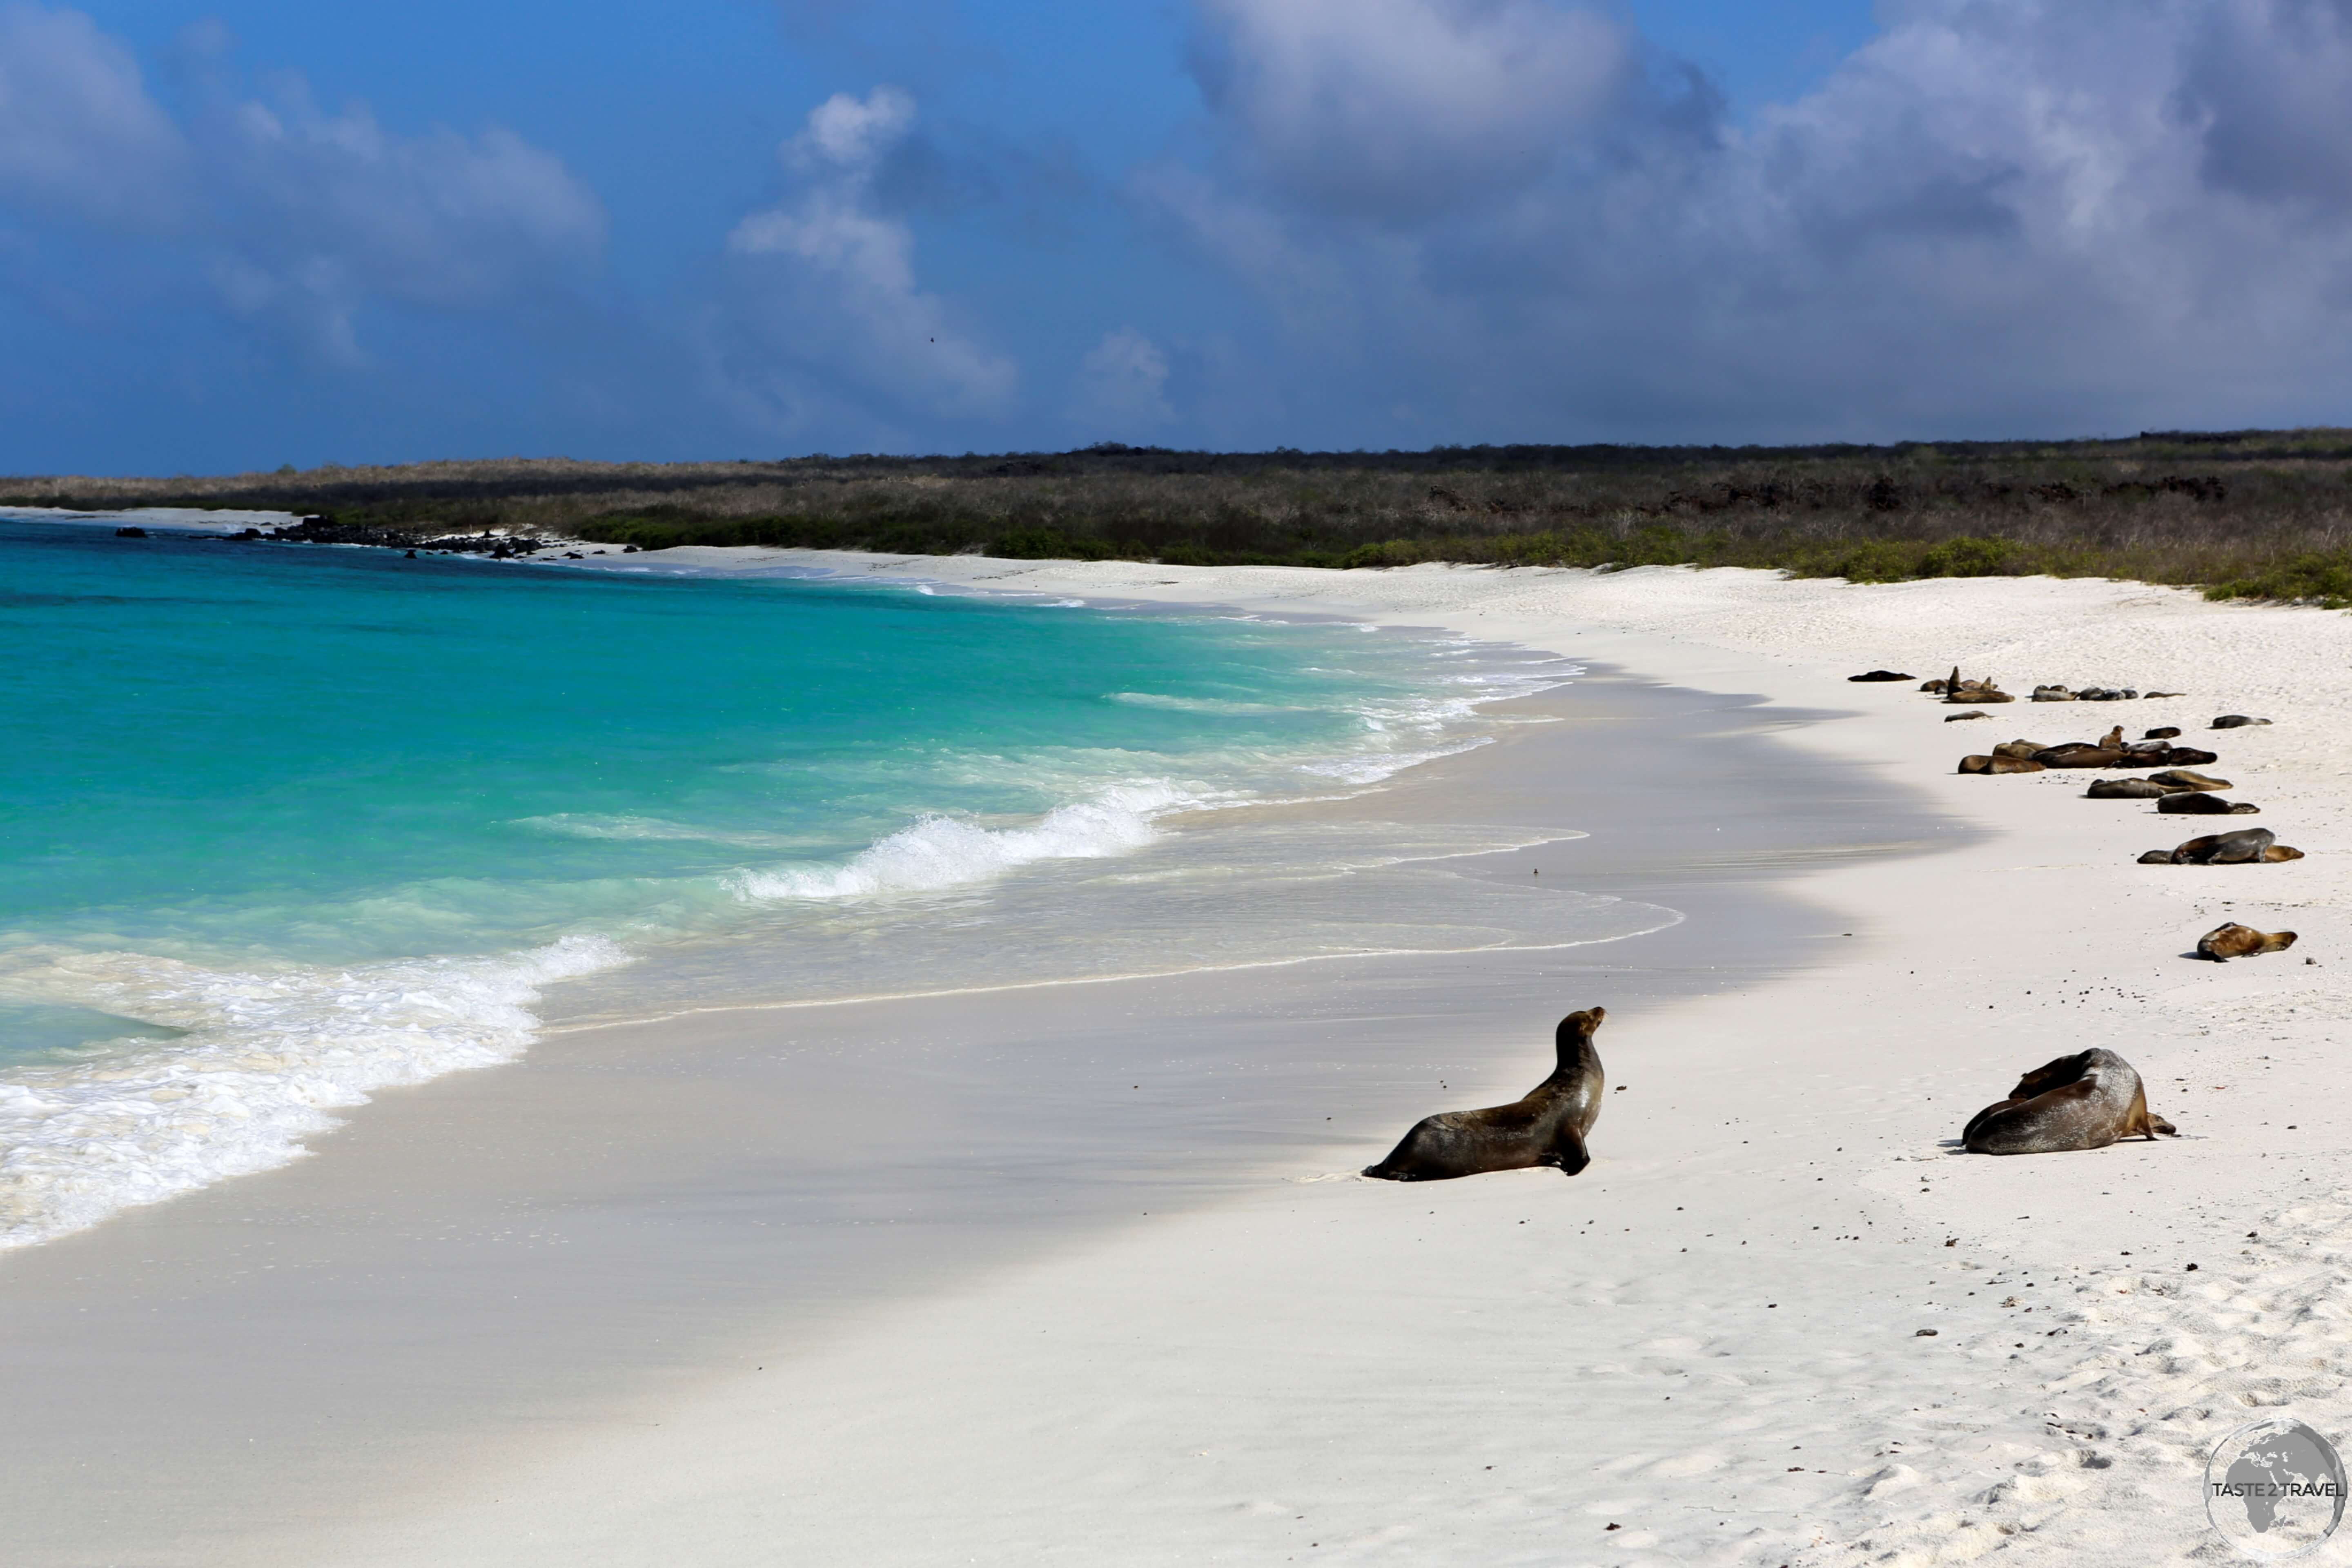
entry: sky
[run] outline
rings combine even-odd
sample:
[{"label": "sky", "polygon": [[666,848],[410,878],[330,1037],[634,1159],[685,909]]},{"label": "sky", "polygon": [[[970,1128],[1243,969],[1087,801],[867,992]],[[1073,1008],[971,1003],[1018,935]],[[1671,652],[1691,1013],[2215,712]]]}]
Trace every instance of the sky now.
[{"label": "sky", "polygon": [[410,0],[397,7],[247,0],[0,4],[0,471],[197,472],[518,454],[655,459],[1071,447],[1102,440],[1173,447],[1416,448],[1448,443],[1889,440],[2352,423],[2352,0],[1097,0],[1084,7],[1039,0]]}]

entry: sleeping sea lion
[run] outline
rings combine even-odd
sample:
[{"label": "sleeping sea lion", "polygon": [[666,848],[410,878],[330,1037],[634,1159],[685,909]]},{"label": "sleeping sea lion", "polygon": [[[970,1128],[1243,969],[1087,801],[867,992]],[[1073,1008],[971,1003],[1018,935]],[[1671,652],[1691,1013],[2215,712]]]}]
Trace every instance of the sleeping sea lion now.
[{"label": "sleeping sea lion", "polygon": [[2043,685],[2035,687],[2030,700],[2036,702],[2069,702],[2077,700],[2076,697],[2063,685]]},{"label": "sleeping sea lion", "polygon": [[2230,782],[2198,773],[2185,769],[2176,769],[2166,772],[2147,775],[2149,782],[2178,788],[2209,790],[2224,790],[2233,787]]},{"label": "sleeping sea lion", "polygon": [[1847,678],[1850,682],[1885,682],[1909,680],[1915,678],[1906,673],[1891,671],[1884,668],[1876,668],[1864,673]]},{"label": "sleeping sea lion", "polygon": [[2006,774],[2044,771],[2045,764],[2032,760],[2000,754],[1964,756],[1957,771],[1961,773]]},{"label": "sleeping sea lion", "polygon": [[2203,765],[2218,762],[2218,754],[2199,749],[2175,746],[2170,748],[2167,761],[2172,765]]},{"label": "sleeping sea lion", "polygon": [[2171,851],[2152,850],[2137,858],[2140,864],[2231,864],[2279,863],[2305,858],[2301,850],[2276,843],[2271,829],[2251,828],[2198,837],[2184,842]]},{"label": "sleeping sea lion", "polygon": [[2170,740],[2178,737],[2183,732],[2179,728],[2168,726],[2150,729],[2146,731],[2143,738],[2148,740]]},{"label": "sleeping sea lion", "polygon": [[2252,726],[2265,726],[2271,723],[2271,720],[2237,714],[2231,714],[2216,717],[2209,727],[2216,730]]},{"label": "sleeping sea lion", "polygon": [[2117,778],[2094,781],[2084,793],[2087,799],[2130,799],[2158,798],[2185,790],[2189,786],[2168,786],[2151,779],[2138,778]]},{"label": "sleeping sea lion", "polygon": [[2232,803],[2209,792],[2190,791],[2168,794],[2158,801],[2157,808],[2159,813],[2170,815],[2251,815],[2259,813],[2260,808],[2252,803]]},{"label": "sleeping sea lion", "polygon": [[2222,925],[2200,937],[2197,946],[2198,956],[2218,962],[2283,951],[2292,946],[2297,939],[2297,933],[2291,931],[2266,933],[2232,922]]},{"label": "sleeping sea lion", "polygon": [[1551,1166],[1574,1176],[1591,1163],[1585,1140],[1597,1117],[1605,1075],[1591,1039],[1605,1018],[1605,1008],[1596,1007],[1569,1015],[1556,1027],[1556,1070],[1520,1100],[1506,1106],[1433,1115],[1417,1123],[1385,1159],[1361,1172],[1366,1177],[1400,1181],[1445,1180],[1490,1172]]},{"label": "sleeping sea lion", "polygon": [[2118,748],[2113,749],[2080,742],[2048,747],[2034,753],[2032,759],[2047,767],[2064,768],[2103,768],[2119,765],[2125,762],[2125,753]]},{"label": "sleeping sea lion", "polygon": [[2046,743],[2022,739],[1999,744],[1991,749],[1992,754],[2029,760],[2035,752],[2048,749]]},{"label": "sleeping sea lion", "polygon": [[2022,1076],[2007,1099],[1979,1111],[1964,1128],[1963,1144],[1971,1152],[2009,1154],[2101,1149],[2126,1137],[2178,1136],[2175,1127],[2148,1110],[2140,1078],[2126,1060],[2110,1051],[2096,1047],[2050,1062]]}]

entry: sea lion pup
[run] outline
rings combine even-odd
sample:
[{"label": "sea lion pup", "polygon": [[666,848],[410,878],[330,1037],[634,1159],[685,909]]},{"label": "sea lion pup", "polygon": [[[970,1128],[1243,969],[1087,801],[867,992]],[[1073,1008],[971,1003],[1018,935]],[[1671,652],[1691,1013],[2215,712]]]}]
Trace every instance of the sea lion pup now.
[{"label": "sea lion pup", "polygon": [[2168,726],[2150,729],[2145,731],[2143,739],[2152,741],[2168,741],[2179,737],[2183,731],[2178,727]]},{"label": "sea lion pup", "polygon": [[2208,790],[2225,790],[2234,786],[2229,782],[2205,775],[2185,769],[2175,769],[2147,775],[2147,781],[2175,788]]},{"label": "sea lion pup", "polygon": [[2284,951],[2294,944],[2298,934],[2293,931],[2267,933],[2233,922],[2224,924],[2200,937],[2196,951],[2200,957],[2218,962]]},{"label": "sea lion pup", "polygon": [[1591,1163],[1585,1139],[1597,1118],[1604,1080],[1603,1068],[1591,1040],[1605,1017],[1605,1008],[1595,1007],[1566,1016],[1556,1028],[1556,1070],[1524,1098],[1509,1105],[1429,1116],[1415,1125],[1385,1159],[1361,1172],[1368,1178],[1401,1181],[1445,1180],[1490,1172],[1550,1166],[1574,1176]]},{"label": "sea lion pup", "polygon": [[2148,1110],[2141,1079],[2126,1061],[2111,1051],[2096,1047],[2050,1062],[2022,1076],[2008,1098],[1978,1112],[1964,1128],[1962,1142],[1970,1152],[2008,1154],[2080,1151],[2105,1147],[2127,1137],[2178,1136],[2175,1127]]},{"label": "sea lion pup", "polygon": [[2252,726],[2267,726],[2272,722],[2269,719],[2249,717],[2244,715],[2232,714],[2216,717],[2211,722],[2210,728],[2218,730]]},{"label": "sea lion pup", "polygon": [[2158,801],[2157,810],[2160,813],[2169,815],[2259,815],[2260,807],[2249,802],[2232,803],[2209,792],[2192,791],[2168,794]]},{"label": "sea lion pup", "polygon": [[1850,682],[1885,682],[1909,680],[1915,678],[1906,673],[1891,671],[1884,668],[1877,668],[1867,672],[1847,678]]},{"label": "sea lion pup", "polygon": [[1957,771],[1964,774],[2007,774],[2044,771],[2044,764],[2029,759],[2000,754],[1989,755],[1979,754],[1963,757]]}]

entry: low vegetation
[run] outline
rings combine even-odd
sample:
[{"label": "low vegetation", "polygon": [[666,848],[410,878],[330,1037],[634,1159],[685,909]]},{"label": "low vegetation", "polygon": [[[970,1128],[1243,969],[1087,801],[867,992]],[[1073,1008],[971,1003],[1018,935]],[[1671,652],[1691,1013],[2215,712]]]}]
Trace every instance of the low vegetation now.
[{"label": "low vegetation", "polygon": [[1107,445],[1068,453],[924,458],[863,457],[660,465],[512,460],[310,469],[210,479],[0,479],[0,502],[89,508],[170,505],[289,510],[323,518],[314,534],[395,543],[528,533],[658,550],[686,544],[759,544],[935,554],[978,551],[1014,558],[1138,559],[1181,564],[1265,563],[1374,569],[1431,561],[1616,568],[1647,564],[1739,565],[1872,583],[1943,576],[2096,575],[2201,586],[2210,596],[2352,605],[2352,430],[2147,433],[2130,439],[1778,447],[1482,447],[1413,452],[1199,453]]}]

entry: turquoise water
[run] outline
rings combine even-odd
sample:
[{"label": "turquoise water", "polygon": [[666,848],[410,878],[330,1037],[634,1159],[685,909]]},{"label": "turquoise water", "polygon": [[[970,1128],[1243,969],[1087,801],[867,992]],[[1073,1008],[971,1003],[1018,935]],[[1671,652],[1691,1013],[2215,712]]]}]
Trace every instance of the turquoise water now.
[{"label": "turquoise water", "polygon": [[[1129,613],[781,579],[575,569],[261,544],[0,520],[0,1241],[36,1239],[225,1175],[277,1163],[374,1088],[511,1058],[551,1015],[614,1016],[727,1001],[794,1001],[1412,947],[1478,946],[1587,930],[1599,911],[1557,898],[1521,909],[1429,865],[1489,845],[1429,830],[1410,843],[1265,819],[1265,805],[1360,793],[1401,768],[1481,740],[1480,700],[1557,680],[1556,668],[1501,663],[1465,646],[1349,627]],[[1364,874],[1424,878],[1404,910],[1361,907]]]}]

